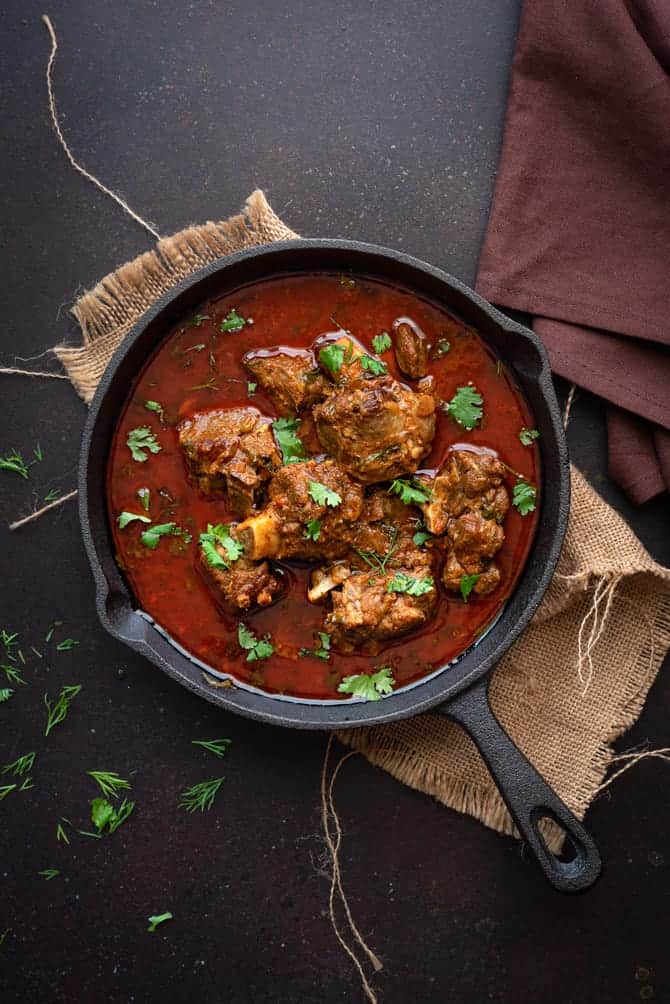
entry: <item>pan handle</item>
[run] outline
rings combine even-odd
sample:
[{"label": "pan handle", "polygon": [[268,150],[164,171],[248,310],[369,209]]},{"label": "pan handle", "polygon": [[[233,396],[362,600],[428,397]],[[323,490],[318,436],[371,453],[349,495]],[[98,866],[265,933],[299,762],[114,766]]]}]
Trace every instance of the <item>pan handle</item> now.
[{"label": "pan handle", "polygon": [[[486,678],[437,709],[460,724],[471,736],[486,763],[523,838],[532,851],[547,879],[560,892],[575,892],[589,888],[600,877],[601,859],[595,843],[584,828],[516,746],[495,717],[488,701],[487,682]],[[566,848],[572,852],[571,860],[563,860],[550,851],[538,827],[539,821],[546,816],[564,828],[567,835]]]}]

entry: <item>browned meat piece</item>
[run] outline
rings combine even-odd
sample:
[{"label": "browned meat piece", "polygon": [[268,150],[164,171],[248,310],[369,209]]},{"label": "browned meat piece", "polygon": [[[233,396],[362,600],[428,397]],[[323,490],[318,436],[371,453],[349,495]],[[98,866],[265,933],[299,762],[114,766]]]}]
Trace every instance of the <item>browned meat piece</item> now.
[{"label": "browned meat piece", "polygon": [[459,593],[461,588],[461,580],[464,575],[479,574],[480,577],[473,587],[473,593],[477,595],[484,595],[493,591],[497,586],[501,578],[500,571],[494,563],[487,564],[480,562],[473,562],[461,564],[453,550],[449,552],[443,571],[442,582],[448,590]]},{"label": "browned meat piece", "polygon": [[416,393],[388,376],[369,380],[365,379],[342,385],[328,398],[313,409],[319,439],[325,450],[337,459],[347,472],[367,483],[388,479],[416,471],[422,458],[430,451],[435,432],[435,399],[430,393]]},{"label": "browned meat piece", "polygon": [[243,361],[260,385],[272,398],[280,414],[284,416],[290,416],[310,407],[325,396],[327,384],[323,376],[317,367],[313,353],[308,350],[280,347],[276,349],[255,351],[246,354]]},{"label": "browned meat piece", "polygon": [[404,374],[413,379],[418,379],[426,376],[428,372],[428,364],[429,342],[425,335],[418,326],[409,318],[403,317],[395,320],[393,324],[395,356],[400,369]]},{"label": "browned meat piece", "polygon": [[421,581],[430,582],[431,588],[420,595],[388,591],[388,584],[401,575],[414,576],[413,570],[389,572],[382,574],[371,571],[352,574],[344,581],[341,590],[332,592],[332,610],[325,619],[324,628],[331,636],[335,645],[346,652],[364,644],[369,651],[378,650],[380,643],[416,629],[425,623],[433,613],[437,600],[437,592],[431,578],[423,577]]},{"label": "browned meat piece", "polygon": [[238,517],[247,516],[260,499],[264,487],[281,461],[271,430],[271,419],[261,415],[257,409],[250,408],[216,409],[195,413],[178,425],[179,442],[184,454],[190,478],[200,491],[210,497],[226,497],[231,511]]},{"label": "browned meat piece", "polygon": [[[283,467],[274,475],[269,487],[269,505],[259,514],[248,519],[237,527],[237,533],[245,548],[245,555],[254,559],[270,557],[311,559],[340,557],[347,552],[354,524],[360,517],[363,504],[363,491],[361,486],[350,479],[342,468],[331,459],[290,464]],[[325,488],[329,501],[340,498],[334,505],[322,500]]]},{"label": "browned meat piece", "polygon": [[485,518],[502,523],[509,509],[509,497],[503,482],[505,471],[503,464],[493,455],[462,450],[449,451],[446,462],[437,476],[430,483],[432,498],[422,506],[427,528],[433,534],[445,534],[449,519],[468,511],[480,511]]},{"label": "browned meat piece", "polygon": [[493,520],[484,518],[480,511],[471,511],[449,520],[447,535],[450,545],[442,581],[447,589],[460,593],[461,576],[477,574],[481,576],[473,588],[474,593],[480,595],[490,592],[497,586],[500,579],[500,572],[491,559],[497,554],[504,541],[503,528]]},{"label": "browned meat piece", "polygon": [[[268,561],[254,562],[242,556],[228,568],[211,567],[202,551],[200,555],[201,566],[209,583],[220,595],[226,605],[236,609],[245,611],[256,606],[263,607],[270,605],[280,596],[284,588],[281,578],[271,571]],[[225,560],[225,552],[221,547],[216,548]]]}]

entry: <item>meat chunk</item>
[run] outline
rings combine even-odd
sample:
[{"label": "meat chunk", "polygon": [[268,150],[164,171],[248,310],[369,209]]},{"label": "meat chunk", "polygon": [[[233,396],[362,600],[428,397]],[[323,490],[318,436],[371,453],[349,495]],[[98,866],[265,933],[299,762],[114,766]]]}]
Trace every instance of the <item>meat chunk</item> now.
[{"label": "meat chunk", "polygon": [[[325,619],[324,628],[330,634],[335,645],[347,652],[364,644],[369,651],[378,650],[381,642],[403,635],[420,627],[428,620],[434,611],[437,600],[437,594],[432,577],[415,578],[411,570],[380,573],[371,571],[352,574],[344,581],[341,590],[332,592],[332,610]],[[389,585],[400,580],[424,582],[428,588],[418,596],[407,592],[390,591]]]},{"label": "meat chunk", "polygon": [[347,472],[367,483],[388,479],[416,471],[422,458],[430,451],[435,432],[435,399],[431,394],[423,392],[416,393],[388,376],[370,379],[364,379],[342,384],[324,401],[313,408],[318,437],[324,449],[334,457]]},{"label": "meat chunk", "polygon": [[[201,566],[207,580],[226,605],[237,610],[245,611],[257,606],[264,607],[276,601],[283,592],[284,587],[280,576],[272,571],[267,561],[253,562],[243,556],[228,567],[212,567],[205,556],[201,551],[200,558]],[[220,555],[225,558],[224,549],[218,548]]]},{"label": "meat chunk", "polygon": [[404,374],[413,379],[419,379],[424,377],[428,374],[429,346],[428,339],[415,322],[405,316],[395,320],[393,324],[394,342],[394,349],[397,362],[400,369]]},{"label": "meat chunk", "polygon": [[271,397],[281,415],[290,416],[307,409],[323,398],[326,391],[327,384],[316,364],[312,351],[283,347],[279,347],[275,349],[254,351],[246,354],[243,361],[260,385]]},{"label": "meat chunk", "polygon": [[450,451],[442,470],[430,484],[432,497],[421,506],[428,530],[434,534],[446,534],[448,550],[442,580],[446,588],[460,593],[462,576],[467,575],[480,575],[472,590],[478,596],[492,591],[500,582],[500,571],[492,561],[504,542],[504,532],[502,524],[509,509],[509,497],[503,481],[505,472],[504,466],[494,455],[461,450]]},{"label": "meat chunk", "polygon": [[431,499],[421,506],[428,531],[438,535],[445,533],[450,519],[470,511],[479,511],[487,519],[502,523],[509,509],[509,496],[504,485],[505,467],[494,455],[463,450],[454,450],[449,452],[445,463],[437,476],[430,482]]},{"label": "meat chunk", "polygon": [[344,555],[347,551],[354,524],[360,517],[363,505],[363,489],[333,460],[313,461],[285,465],[273,477],[269,486],[269,503],[263,511],[240,524],[237,529],[239,539],[243,542],[246,555],[253,559],[270,557],[312,559],[324,557],[333,558]]},{"label": "meat chunk", "polygon": [[271,420],[254,408],[215,409],[195,413],[178,425],[179,442],[184,454],[190,478],[200,491],[210,497],[225,497],[233,514],[238,517],[247,516],[260,500],[264,487],[281,461],[271,430]]}]

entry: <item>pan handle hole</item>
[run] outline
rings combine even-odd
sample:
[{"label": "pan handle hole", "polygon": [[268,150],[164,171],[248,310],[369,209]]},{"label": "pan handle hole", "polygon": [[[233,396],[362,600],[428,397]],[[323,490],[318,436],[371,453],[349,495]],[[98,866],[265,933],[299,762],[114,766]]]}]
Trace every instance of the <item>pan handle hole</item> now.
[{"label": "pan handle hole", "polygon": [[[561,863],[568,864],[576,860],[579,852],[570,835],[558,818],[550,809],[543,808],[536,811],[533,815],[533,825],[548,854],[552,855]],[[550,845],[556,847],[560,842],[560,851],[551,850]]]}]

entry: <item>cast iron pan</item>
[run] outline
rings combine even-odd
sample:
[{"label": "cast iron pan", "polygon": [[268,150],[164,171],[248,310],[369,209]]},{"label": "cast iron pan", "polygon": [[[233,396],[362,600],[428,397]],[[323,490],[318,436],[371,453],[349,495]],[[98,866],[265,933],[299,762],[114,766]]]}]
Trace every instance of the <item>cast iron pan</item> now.
[{"label": "cast iron pan", "polygon": [[[602,867],[594,841],[505,733],[491,711],[487,695],[488,678],[501,657],[528,624],[548,586],[560,552],[569,509],[569,472],[566,443],[546,355],[535,334],[499,313],[484,300],[450,275],[401,253],[366,244],[336,240],[297,240],[247,250],[221,259],[200,270],[162,297],[139,321],[109,364],[92,404],[83,439],[79,480],[80,516],[83,536],[96,584],[97,609],[104,628],[190,690],[224,708],[274,725],[325,730],[387,723],[430,710],[445,714],[462,725],[477,744],[521,833],[550,883],[559,891],[574,892],[593,885]],[[447,668],[378,702],[339,701],[319,702],[274,696],[245,686],[213,688],[203,680],[202,665],[178,646],[143,611],[138,611],[117,566],[106,514],[105,482],[108,453],[115,426],[129,389],[144,363],[174,323],[212,295],[224,295],[243,284],[281,274],[319,271],[348,272],[382,278],[440,302],[474,327],[513,371],[535,415],[542,461],[541,513],[533,547],[517,585],[494,625],[467,653]],[[568,851],[559,858],[548,849],[538,825],[543,818],[550,818],[566,831]]]}]

